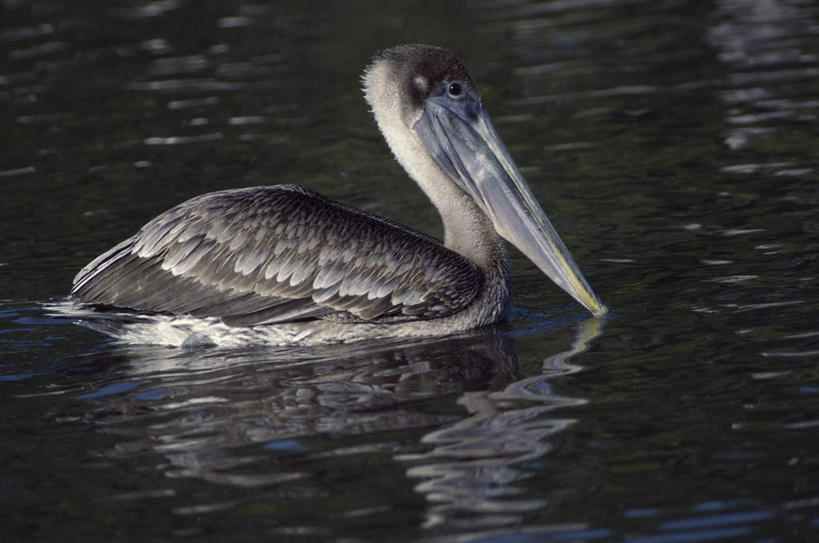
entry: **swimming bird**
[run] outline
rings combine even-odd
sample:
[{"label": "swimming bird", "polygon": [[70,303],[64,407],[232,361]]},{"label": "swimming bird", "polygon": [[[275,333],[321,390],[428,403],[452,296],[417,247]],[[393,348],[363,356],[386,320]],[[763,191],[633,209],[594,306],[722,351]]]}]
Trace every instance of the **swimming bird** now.
[{"label": "swimming bird", "polygon": [[397,46],[377,53],[362,75],[364,96],[395,158],[436,207],[444,224],[444,242],[376,215],[327,199],[314,191],[294,185],[261,186],[212,192],[186,201],[151,220],[134,235],[93,260],[75,276],[71,299],[84,314],[84,323],[130,342],[185,344],[195,342],[224,344],[349,342],[369,338],[439,336],[500,322],[508,315],[511,296],[509,262],[503,238],[517,247],[547,276],[597,317],[607,311],[587,282],[532,193],[491,122],[479,90],[460,60],[448,49],[414,44]]}]

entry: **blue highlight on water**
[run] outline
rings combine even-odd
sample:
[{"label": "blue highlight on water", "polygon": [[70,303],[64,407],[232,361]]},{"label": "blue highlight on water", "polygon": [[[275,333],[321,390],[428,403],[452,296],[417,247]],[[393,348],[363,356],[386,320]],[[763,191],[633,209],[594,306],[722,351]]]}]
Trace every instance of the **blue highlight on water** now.
[{"label": "blue highlight on water", "polygon": [[169,391],[164,389],[152,389],[154,390],[149,390],[135,394],[132,398],[133,400],[144,401],[157,400],[162,398],[168,395]]},{"label": "blue highlight on water", "polygon": [[742,524],[766,520],[774,516],[772,512],[761,510],[757,511],[751,511],[728,513],[710,516],[664,522],[660,525],[662,529],[671,530],[704,528],[726,525],[737,524]]},{"label": "blue highlight on water", "polygon": [[141,384],[140,382],[125,382],[121,383],[118,383],[104,387],[96,391],[78,396],[77,399],[93,399],[116,395],[126,392],[135,388]]},{"label": "blue highlight on water", "polygon": [[267,451],[292,452],[306,452],[311,449],[297,440],[287,439],[289,440],[279,440],[270,442],[264,445],[263,449]]}]

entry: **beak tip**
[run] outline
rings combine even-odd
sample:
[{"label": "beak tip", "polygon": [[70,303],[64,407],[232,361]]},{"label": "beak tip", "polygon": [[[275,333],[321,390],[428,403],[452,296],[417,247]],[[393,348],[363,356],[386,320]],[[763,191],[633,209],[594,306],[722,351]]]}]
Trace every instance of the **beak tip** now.
[{"label": "beak tip", "polygon": [[595,318],[599,318],[604,316],[609,313],[609,308],[601,303],[596,305],[595,307],[590,309],[590,311]]},{"label": "beak tip", "polygon": [[609,308],[601,302],[599,298],[590,289],[586,292],[587,296],[578,297],[577,300],[591,313],[593,317],[598,318],[602,317],[609,313]]}]

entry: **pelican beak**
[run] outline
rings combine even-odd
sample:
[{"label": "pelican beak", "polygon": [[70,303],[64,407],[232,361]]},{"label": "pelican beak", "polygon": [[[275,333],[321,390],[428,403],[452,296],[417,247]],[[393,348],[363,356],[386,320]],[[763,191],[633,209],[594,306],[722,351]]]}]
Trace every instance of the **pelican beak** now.
[{"label": "pelican beak", "polygon": [[473,198],[492,221],[497,232],[515,246],[555,283],[596,316],[604,315],[608,310],[597,297],[534,196],[496,131],[481,101],[467,92],[455,97],[445,93],[427,98],[423,114],[415,123],[413,128],[439,166],[464,190]]}]

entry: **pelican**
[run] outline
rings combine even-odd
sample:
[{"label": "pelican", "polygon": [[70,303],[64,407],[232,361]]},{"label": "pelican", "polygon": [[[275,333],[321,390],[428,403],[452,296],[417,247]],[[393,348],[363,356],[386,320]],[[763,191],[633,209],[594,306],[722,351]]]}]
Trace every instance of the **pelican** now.
[{"label": "pelican", "polygon": [[362,75],[364,96],[395,158],[436,207],[444,224],[444,242],[371,213],[327,199],[314,191],[294,185],[261,186],[212,192],[188,200],[152,219],[135,234],[93,260],[76,275],[70,300],[87,325],[129,342],[183,345],[194,343],[239,344],[258,342],[281,344],[311,344],[381,338],[440,336],[501,322],[508,314],[511,296],[509,262],[503,239],[513,244],[547,276],[597,317],[608,311],[591,288],[541,208],[493,126],[478,89],[460,60],[448,49],[414,44],[397,46],[377,53]]}]

